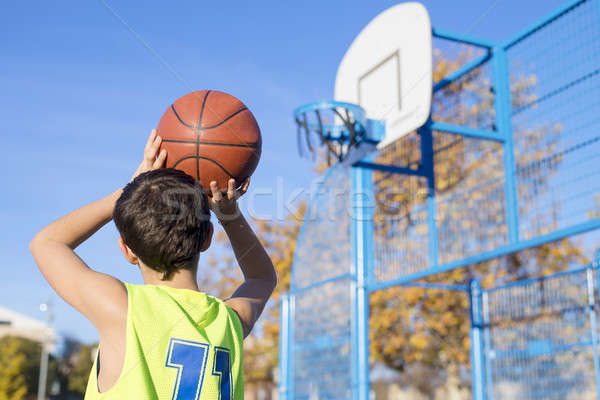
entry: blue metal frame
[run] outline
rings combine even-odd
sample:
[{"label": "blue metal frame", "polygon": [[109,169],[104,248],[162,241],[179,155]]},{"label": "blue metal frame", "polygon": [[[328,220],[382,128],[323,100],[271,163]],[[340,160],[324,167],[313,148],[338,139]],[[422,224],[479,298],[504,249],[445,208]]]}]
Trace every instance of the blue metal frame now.
[{"label": "blue metal frame", "polygon": [[593,359],[595,380],[596,392],[597,399],[600,400],[600,360],[598,340],[597,316],[595,296],[596,296],[595,290],[594,273],[595,268],[597,272],[598,262],[597,257],[593,264],[588,267],[586,272],[588,293],[588,310],[590,321],[590,330],[592,342]]},{"label": "blue metal frame", "polygon": [[479,281],[474,279],[470,283],[469,288],[471,327],[470,335],[471,345],[472,390],[474,400],[485,400],[484,369],[483,329],[482,302],[482,293]]},{"label": "blue metal frame", "polygon": [[470,288],[466,285],[458,285],[446,284],[427,282],[412,282],[401,285],[407,287],[420,287],[426,289],[435,289],[453,291],[467,292]]},{"label": "blue metal frame", "polygon": [[295,323],[294,325],[295,317],[295,295],[291,294],[288,299],[288,307],[289,325],[288,332],[290,345],[288,351],[287,379],[287,393],[289,399],[293,399],[295,392],[295,380],[294,374],[295,356],[294,352],[295,348]]},{"label": "blue metal frame", "polygon": [[492,140],[500,142],[505,142],[505,137],[495,131],[491,131],[464,126],[448,123],[437,121],[431,121],[427,126],[430,130],[446,132],[449,133],[462,135],[462,136],[480,139]]},{"label": "blue metal frame", "polygon": [[483,335],[483,342],[485,378],[485,383],[484,398],[487,400],[493,400],[493,380],[491,359],[489,351],[491,344],[489,321],[489,314],[488,291],[483,291],[482,296],[482,313]]},{"label": "blue metal frame", "polygon": [[282,294],[280,298],[280,318],[279,351],[279,399],[286,400],[290,398],[289,394],[288,385],[290,381],[288,374],[289,372],[289,354],[291,346],[289,331],[290,323],[291,321],[289,313],[290,297],[288,294]]},{"label": "blue metal frame", "polygon": [[498,46],[493,48],[492,52],[493,56],[493,76],[495,96],[494,95],[495,120],[496,130],[504,139],[503,143],[506,204],[506,218],[508,230],[508,243],[517,243],[519,234],[518,219],[518,209],[516,183],[516,164],[514,155],[513,136],[511,116],[511,101],[508,64],[506,52],[502,47]]},{"label": "blue metal frame", "polygon": [[[485,300],[488,293],[503,288],[502,286],[482,291],[478,281],[473,280],[468,287],[415,281],[433,275],[474,264],[585,232],[600,229],[600,218],[593,219],[526,240],[520,238],[516,169],[511,116],[512,111],[507,50],[529,36],[587,0],[572,0],[508,40],[497,42],[432,28],[433,37],[469,44],[485,49],[485,53],[471,61],[434,84],[434,92],[442,89],[487,62],[491,62],[494,93],[494,131],[430,120],[420,129],[422,161],[417,169],[400,166],[374,163],[372,153],[354,163],[352,170],[353,207],[354,211],[352,224],[353,272],[333,279],[351,278],[353,282],[352,291],[352,354],[353,398],[361,400],[369,398],[368,336],[368,294],[373,291],[399,285],[412,286],[434,289],[468,291],[471,302],[471,353],[473,380],[473,398],[477,400],[491,399],[493,394],[489,391],[493,384],[490,361],[485,352],[490,346],[490,334],[487,325],[489,318]],[[507,232],[507,245],[439,265],[432,135],[433,130],[502,143],[503,147],[505,203]],[[365,202],[373,197],[372,171],[377,171],[423,177],[427,179],[428,190],[427,203],[427,215],[430,268],[384,282],[376,282],[373,277],[373,208]],[[280,394],[289,398],[294,394],[293,348],[294,328],[294,294],[328,282],[324,281],[301,289],[294,285],[294,269],[292,275],[291,296],[287,299],[287,331],[281,334],[287,336],[290,349],[281,351],[282,375]],[[598,258],[592,268],[588,268],[589,311],[594,359],[595,378],[600,400],[600,362],[595,297],[600,281],[590,283],[592,272],[598,268]],[[295,116],[316,109],[338,107],[350,109],[359,123],[366,127],[375,126],[380,138],[382,124],[366,118],[364,111],[357,105],[341,102],[323,101],[307,104],[295,110]],[[509,284],[516,287],[531,280]],[[302,226],[298,234],[301,242],[304,230]],[[285,306],[282,299],[282,325]]]},{"label": "blue metal frame", "polygon": [[368,332],[369,308],[368,293],[369,271],[371,271],[374,258],[373,249],[373,221],[374,199],[372,169],[354,166],[352,170],[352,203],[353,207],[352,218],[352,236],[354,252],[353,256],[355,277],[353,299],[353,318],[354,332],[352,349],[354,353],[353,361],[353,369],[355,386],[357,390],[353,391],[355,398],[359,400],[368,400],[370,391],[369,374],[369,358],[368,351],[369,343]]},{"label": "blue metal frame", "polygon": [[[515,43],[531,34],[571,9],[584,2],[584,0],[575,0],[566,4],[504,43],[498,43],[433,28],[433,36],[441,38],[469,44],[489,49],[487,53],[464,66],[439,82],[433,89],[437,91],[490,59],[493,67],[493,84],[495,92],[495,130],[491,131],[431,120],[419,131],[427,143],[427,133],[434,130],[503,143],[504,156],[506,205],[506,216],[508,231],[508,244],[495,249],[441,265],[437,263],[436,245],[437,241],[434,196],[431,192],[433,178],[424,163],[416,170],[394,166],[387,166],[361,161],[357,165],[382,171],[427,177],[430,194],[427,202],[430,249],[430,268],[383,283],[374,283],[368,290],[372,291],[403,284],[432,275],[484,261],[528,248],[600,228],[600,219],[594,219],[527,240],[520,240],[519,232],[516,174],[511,115],[511,102],[509,84],[509,76],[506,49]],[[423,161],[431,158],[426,145],[423,152]]]},{"label": "blue metal frame", "polygon": [[412,169],[405,167],[401,167],[390,165],[381,164],[370,162],[360,161],[353,164],[354,167],[359,167],[366,168],[383,172],[394,173],[413,176],[426,176],[422,168],[416,169]]},{"label": "blue metal frame", "polygon": [[439,38],[459,42],[469,44],[480,47],[486,48],[490,48],[495,46],[498,44],[495,42],[490,40],[478,38],[468,35],[458,33],[436,28],[432,28],[432,36]]},{"label": "blue metal frame", "polygon": [[422,157],[421,164],[427,179],[427,201],[426,199],[427,209],[428,236],[429,260],[431,265],[438,265],[438,237],[437,228],[435,192],[434,156],[432,131],[427,126],[419,130]]}]

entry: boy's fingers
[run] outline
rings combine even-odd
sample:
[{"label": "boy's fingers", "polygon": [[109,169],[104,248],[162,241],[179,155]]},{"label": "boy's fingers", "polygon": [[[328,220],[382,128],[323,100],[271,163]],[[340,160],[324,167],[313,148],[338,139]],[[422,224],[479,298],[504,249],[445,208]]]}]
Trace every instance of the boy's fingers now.
[{"label": "boy's fingers", "polygon": [[249,187],[250,181],[250,177],[247,177],[242,186],[238,191],[238,197],[240,197],[246,193]]},{"label": "boy's fingers", "polygon": [[231,200],[235,199],[236,194],[235,189],[235,180],[233,179],[229,179],[228,183],[227,196],[229,200]]},{"label": "boy's fingers", "polygon": [[160,136],[156,135],[148,150],[145,155],[146,159],[149,160],[153,161],[156,156],[157,153],[161,143],[162,139]]},{"label": "boy's fingers", "polygon": [[157,131],[154,129],[152,129],[144,149],[144,153],[146,153],[150,148],[157,134]]},{"label": "boy's fingers", "polygon": [[213,199],[216,203],[217,202],[222,200],[222,195],[220,191],[216,182],[217,181],[212,181],[210,184],[210,188],[212,193]]},{"label": "boy's fingers", "polygon": [[167,153],[166,149],[162,149],[164,150],[161,150],[158,156],[154,162],[153,165],[153,169],[155,169],[162,168],[164,165],[166,159]]}]

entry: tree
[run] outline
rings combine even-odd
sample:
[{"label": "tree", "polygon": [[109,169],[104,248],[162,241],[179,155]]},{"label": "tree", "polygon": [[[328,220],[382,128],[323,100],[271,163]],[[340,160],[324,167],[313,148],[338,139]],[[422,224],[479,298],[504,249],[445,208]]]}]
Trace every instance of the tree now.
[{"label": "tree", "polygon": [[69,392],[83,396],[85,393],[90,373],[93,363],[93,359],[97,345],[86,345],[73,338],[67,337],[64,343],[64,349],[61,355],[61,371],[64,378],[61,384]]},{"label": "tree", "polygon": [[71,392],[77,393],[82,395],[85,394],[90,373],[93,363],[92,355],[94,351],[94,346],[82,345],[76,355],[69,360],[71,363],[71,370],[68,376],[68,380],[67,389]]},{"label": "tree", "polygon": [[0,400],[22,400],[28,392],[28,388],[26,384],[24,374],[25,370],[26,358],[25,354],[19,349],[21,344],[18,338],[6,336],[0,339]]},{"label": "tree", "polygon": [[[41,344],[35,341],[21,337],[5,336],[0,339],[0,359],[2,360],[0,368],[0,380],[6,379],[11,384],[6,387],[18,388],[18,391],[13,392],[8,398],[13,399],[19,399],[18,395],[23,391],[23,384],[25,389],[23,396],[28,396],[37,393],[39,380],[41,349]],[[47,382],[52,382],[60,380],[59,364],[56,358],[50,354],[48,362],[48,369]],[[0,384],[0,394],[5,388],[4,384]]]}]

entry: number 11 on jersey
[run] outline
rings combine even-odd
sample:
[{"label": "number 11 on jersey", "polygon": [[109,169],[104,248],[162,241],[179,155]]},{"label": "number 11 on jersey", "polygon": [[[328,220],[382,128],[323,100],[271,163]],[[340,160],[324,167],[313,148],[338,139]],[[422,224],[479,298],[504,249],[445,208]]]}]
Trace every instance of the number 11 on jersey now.
[{"label": "number 11 on jersey", "polygon": [[[205,343],[194,342],[181,339],[171,338],[166,363],[166,367],[178,369],[172,400],[198,400],[201,393],[210,345]],[[229,350],[223,347],[214,347],[214,353],[212,375],[219,377],[219,400],[231,400],[232,390],[230,368],[230,354]]]}]

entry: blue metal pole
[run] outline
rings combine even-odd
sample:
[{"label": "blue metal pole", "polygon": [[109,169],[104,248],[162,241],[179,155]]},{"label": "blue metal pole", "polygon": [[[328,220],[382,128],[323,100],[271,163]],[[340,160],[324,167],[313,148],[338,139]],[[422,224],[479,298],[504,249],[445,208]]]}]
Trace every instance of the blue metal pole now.
[{"label": "blue metal pole", "polygon": [[455,41],[472,45],[480,47],[489,48],[497,45],[497,43],[489,40],[478,38],[471,36],[463,34],[440,29],[436,28],[432,28],[432,35],[435,37],[448,40]]},{"label": "blue metal pole", "polygon": [[493,385],[493,381],[491,361],[491,346],[490,329],[489,306],[488,290],[482,290],[482,299],[483,333],[484,337],[483,338],[484,343],[483,346],[483,352],[485,376],[485,396],[486,400],[493,400],[494,396]]},{"label": "blue metal pole", "polygon": [[359,167],[352,167],[352,202],[354,211],[352,224],[354,233],[353,238],[354,251],[353,251],[355,279],[353,298],[353,314],[355,322],[353,325],[355,332],[352,338],[354,351],[353,364],[354,379],[356,391],[353,397],[359,400],[368,400],[370,389],[369,381],[368,342],[368,323],[369,315],[368,292],[368,276],[373,264],[373,221],[374,199],[372,170]]},{"label": "blue metal pole", "polygon": [[295,340],[295,295],[291,294],[288,298],[288,345],[287,380],[287,399],[295,399],[295,379],[294,374],[295,352],[296,341]]},{"label": "blue metal pole", "polygon": [[359,167],[366,168],[379,171],[412,176],[425,176],[421,169],[417,169],[417,170],[406,167],[402,167],[391,165],[381,164],[370,162],[363,161],[359,161],[353,164],[354,167]]},{"label": "blue metal pole", "polygon": [[482,314],[482,293],[479,281],[474,278],[470,283],[470,300],[471,310],[470,314],[471,320],[471,331],[470,335],[471,343],[471,357],[472,379],[472,391],[474,400],[485,400],[483,351],[482,330],[483,321]]},{"label": "blue metal pole", "polygon": [[428,129],[433,130],[462,135],[463,136],[472,138],[488,140],[492,140],[500,142],[504,142],[504,137],[499,134],[498,132],[489,130],[474,128],[467,126],[459,125],[445,122],[437,121],[430,121],[426,126]]},{"label": "blue metal pole", "polygon": [[429,282],[409,282],[401,286],[408,287],[419,287],[427,289],[437,289],[450,291],[454,291],[467,292],[469,288],[467,285],[460,285],[444,284]]},{"label": "blue metal pole", "polygon": [[286,294],[282,294],[281,297],[280,311],[279,358],[279,398],[282,400],[288,400],[288,390],[289,378],[288,374],[289,354],[289,345],[290,347],[289,338],[289,296]]},{"label": "blue metal pole", "polygon": [[[375,190],[372,170],[367,170],[363,172],[363,192],[370,201],[363,210],[366,218],[363,224],[365,243],[364,249],[365,271],[366,281],[365,285],[368,294],[371,288],[375,283],[375,246],[374,242],[375,238],[374,218],[376,206]],[[369,120],[371,124],[369,126],[371,137],[385,137],[386,127],[384,121],[376,120]],[[365,157],[364,162],[372,164],[375,158],[375,153]]]},{"label": "blue metal pole", "polygon": [[516,243],[519,239],[518,204],[517,195],[516,172],[511,115],[511,100],[508,63],[506,52],[503,47],[497,46],[492,49],[493,76],[494,96],[495,120],[496,130],[504,140],[503,144],[505,185],[506,221],[508,229],[508,243]]},{"label": "blue metal pole", "polygon": [[[596,310],[596,303],[595,298],[597,289],[596,284],[593,278],[593,273],[595,269],[598,274],[598,264],[599,260],[597,255],[592,264],[588,267],[587,271],[588,301],[592,345],[596,394],[597,399],[600,400],[600,359],[598,351],[599,350],[598,341],[598,332]],[[597,279],[600,279],[599,275]]]},{"label": "blue metal pole", "polygon": [[438,265],[438,245],[437,224],[435,196],[434,156],[432,131],[428,126],[432,124],[426,124],[424,127],[419,129],[421,143],[421,167],[427,179],[427,213],[428,231],[429,253],[429,263],[432,268]]}]

